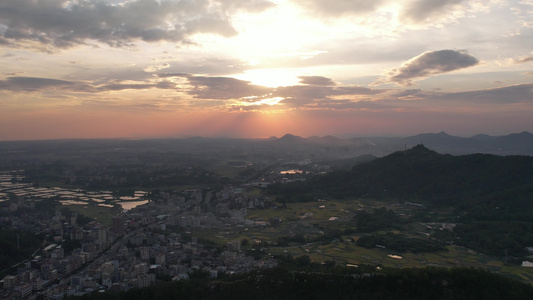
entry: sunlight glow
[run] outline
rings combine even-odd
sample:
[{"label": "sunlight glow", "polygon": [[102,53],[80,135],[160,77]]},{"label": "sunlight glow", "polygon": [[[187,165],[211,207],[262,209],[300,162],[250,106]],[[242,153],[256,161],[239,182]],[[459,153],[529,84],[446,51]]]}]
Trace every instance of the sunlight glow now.
[{"label": "sunlight glow", "polygon": [[299,70],[283,69],[255,69],[253,70],[249,70],[242,74],[232,76],[238,79],[243,80],[249,81],[253,84],[258,85],[269,87],[274,87],[295,85],[299,83],[300,79],[297,77],[303,75],[303,72]]},{"label": "sunlight glow", "polygon": [[278,97],[262,98],[269,96],[267,95],[259,97],[255,96],[242,98],[230,104],[228,104],[227,108],[232,111],[237,111],[243,113],[255,112],[261,114],[279,114],[284,113],[288,110],[282,101],[286,99],[282,97]]},{"label": "sunlight glow", "polygon": [[260,100],[260,101],[252,103],[255,105],[263,105],[263,104],[272,106],[273,105],[280,105],[280,102],[285,99],[282,97],[272,97],[274,98],[269,98]]},{"label": "sunlight glow", "polygon": [[261,98],[254,96],[250,97],[241,98],[247,101],[242,102],[238,102],[240,106],[244,106],[265,105],[270,105],[268,106],[276,105],[280,105],[280,102],[286,98],[280,97],[276,97],[259,99]]}]

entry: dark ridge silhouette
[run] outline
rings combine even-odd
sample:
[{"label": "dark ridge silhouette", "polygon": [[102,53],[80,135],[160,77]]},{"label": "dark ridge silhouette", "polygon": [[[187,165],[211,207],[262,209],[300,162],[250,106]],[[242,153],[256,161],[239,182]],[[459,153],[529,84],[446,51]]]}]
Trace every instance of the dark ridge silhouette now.
[{"label": "dark ridge silhouette", "polygon": [[[313,178],[307,182],[295,184],[295,190],[301,190],[335,198],[354,197],[381,197],[401,199],[413,199],[444,204],[458,203],[466,198],[475,199],[482,197],[491,198],[497,193],[502,193],[519,189],[524,189],[533,193],[533,157],[525,156],[501,156],[485,154],[475,154],[459,156],[454,156],[447,154],[440,154],[422,145],[418,145],[410,149],[395,152],[384,157],[354,166],[350,172],[335,172]],[[290,186],[282,190],[290,190]]]},{"label": "dark ridge silhouette", "polygon": [[307,259],[294,259],[302,265],[297,270],[281,268],[237,275],[219,279],[209,279],[208,276],[173,282],[168,282],[158,285],[140,289],[134,289],[121,293],[110,292],[86,294],[72,299],[150,299],[154,300],[165,299],[312,299],[432,299],[436,300],[455,299],[533,299],[533,287],[484,270],[465,268],[386,269],[377,271],[367,268],[358,268],[360,270],[336,269],[335,273],[319,271],[320,265],[309,263]]},{"label": "dark ridge silhouette", "polygon": [[290,134],[285,134],[285,135],[278,139],[277,142],[288,143],[295,143],[293,144],[302,143],[308,143],[309,141],[302,137]]},{"label": "dark ridge silhouette", "polygon": [[410,146],[417,144],[422,144],[436,150],[438,153],[462,154],[475,153],[485,153],[503,155],[533,155],[533,134],[525,131],[521,133],[515,133],[503,136],[492,136],[481,134],[476,135],[470,138],[457,137],[449,135],[444,132],[436,133],[427,133],[401,139],[400,141]]}]

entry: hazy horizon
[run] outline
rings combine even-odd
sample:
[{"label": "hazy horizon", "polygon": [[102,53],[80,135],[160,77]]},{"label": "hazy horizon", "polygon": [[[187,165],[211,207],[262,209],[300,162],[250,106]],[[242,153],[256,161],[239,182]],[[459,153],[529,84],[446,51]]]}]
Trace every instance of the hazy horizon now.
[{"label": "hazy horizon", "polygon": [[471,138],[477,135],[485,135],[494,137],[505,136],[515,134],[527,133],[531,134],[528,130],[524,130],[517,132],[513,132],[501,134],[495,134],[477,133],[469,135],[463,135],[451,134],[448,132],[443,131],[435,132],[420,132],[413,134],[400,135],[374,134],[363,134],[359,135],[355,134],[334,134],[312,135],[300,135],[288,132],[280,135],[276,135],[261,137],[241,137],[217,135],[210,136],[194,135],[169,136],[137,137],[96,137],[82,138],[78,137],[68,138],[34,139],[24,139],[0,140],[0,142],[13,142],[36,141],[85,140],[147,140],[170,139],[184,139],[195,138],[218,139],[241,139],[258,140],[279,139],[290,135],[306,139],[313,138],[313,137],[322,138],[330,136],[343,140],[347,140],[357,138],[406,138],[419,135],[432,134],[438,135],[436,134],[444,133],[450,136],[464,138]]}]

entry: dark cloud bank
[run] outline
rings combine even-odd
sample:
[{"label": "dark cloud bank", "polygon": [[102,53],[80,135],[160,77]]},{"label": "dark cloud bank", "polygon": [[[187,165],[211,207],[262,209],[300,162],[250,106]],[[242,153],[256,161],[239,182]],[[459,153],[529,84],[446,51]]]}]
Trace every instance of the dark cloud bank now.
[{"label": "dark cloud bank", "polygon": [[231,22],[231,14],[239,10],[243,10],[255,12],[267,9],[274,4],[266,0],[218,0],[213,1],[201,0],[196,1],[160,0],[114,1],[114,5],[107,1],[90,0],[80,1],[48,0],[9,0],[0,2],[0,44],[16,43],[22,40],[27,40],[62,48],[66,48],[92,41],[96,41],[115,46],[124,45],[136,40],[151,42],[157,41],[186,42],[189,36],[196,33],[211,33],[226,36],[231,36],[237,33]]}]

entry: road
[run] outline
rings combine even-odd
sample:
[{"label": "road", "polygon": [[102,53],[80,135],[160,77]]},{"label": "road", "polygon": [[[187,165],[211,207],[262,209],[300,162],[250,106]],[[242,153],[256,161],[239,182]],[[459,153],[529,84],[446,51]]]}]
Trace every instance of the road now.
[{"label": "road", "polygon": [[110,258],[125,244],[126,244],[130,237],[137,233],[142,229],[138,229],[129,233],[125,235],[121,238],[116,240],[116,242],[112,245],[110,247],[105,253],[101,254],[87,265],[77,270],[70,274],[66,277],[60,280],[60,284],[70,284],[71,278],[75,275],[79,273],[83,273],[87,269],[92,267],[96,265],[101,265]]}]

